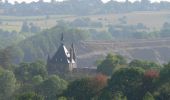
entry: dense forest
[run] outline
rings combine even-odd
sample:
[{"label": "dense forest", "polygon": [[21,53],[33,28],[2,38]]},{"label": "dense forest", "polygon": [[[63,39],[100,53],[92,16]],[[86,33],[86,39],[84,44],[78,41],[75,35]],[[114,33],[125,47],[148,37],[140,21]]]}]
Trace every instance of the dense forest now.
[{"label": "dense forest", "polygon": [[[144,40],[149,41],[147,46],[150,46],[151,42],[155,45],[150,52],[153,52],[156,46],[163,45],[164,47],[162,51],[164,55],[169,56],[169,55],[165,49],[169,49],[169,45],[165,39],[169,39],[170,35],[170,21],[169,17],[170,3],[165,1],[158,3],[147,0],[135,1],[133,3],[127,0],[124,2],[119,2],[114,0],[104,3],[100,0],[66,0],[62,2],[56,2],[55,0],[51,0],[51,2],[45,2],[41,0],[37,2],[25,3],[26,2],[11,4],[6,0],[3,2],[0,0],[0,76],[0,100],[170,100],[170,62],[162,63],[149,61],[138,59],[128,59],[122,55],[107,53],[106,55],[96,56],[97,61],[91,56],[87,57],[85,63],[84,67],[93,61],[95,67],[92,72],[81,72],[75,71],[67,73],[57,74],[52,74],[48,71],[47,58],[53,56],[61,43],[60,38],[62,33],[64,36],[64,46],[69,47],[72,43],[75,44],[75,48],[83,48],[82,51],[77,49],[76,54],[85,52],[90,54],[90,48],[86,48],[87,46],[83,43],[90,41],[97,41],[96,44],[100,41],[100,43],[105,42],[104,48],[111,52],[115,45],[111,44],[112,48],[107,48],[106,44],[114,41],[119,42],[123,41],[127,42],[132,41],[136,42]],[[156,18],[161,17],[158,22],[160,26],[157,28],[151,27],[148,25],[151,24],[156,24],[150,21],[156,14]],[[144,21],[143,21],[141,16],[144,14],[152,18]],[[128,23],[131,21],[137,20],[135,18],[140,16],[140,23]],[[97,53],[98,48],[94,45],[90,45]],[[161,41],[161,43],[151,41],[153,39]],[[120,14],[114,21],[113,19],[116,14]],[[145,48],[145,44],[139,43],[139,47],[142,46]],[[159,52],[157,51],[157,57],[161,59]],[[139,49],[140,56],[147,52],[141,53]],[[146,14],[152,13],[152,17]],[[148,24],[144,23],[148,20]],[[121,51],[120,49],[120,53],[125,53]],[[129,20],[131,18],[135,20]],[[91,65],[90,70],[93,66]]]},{"label": "dense forest", "polygon": [[[65,75],[60,75],[58,74],[52,75],[47,71],[46,60],[48,54],[51,54],[51,52],[55,52],[60,43],[59,40],[62,32],[64,33],[66,45],[73,42],[76,44],[83,40],[87,40],[94,39],[95,33],[91,33],[87,30],[76,29],[76,24],[70,23],[64,23],[47,30],[39,31],[39,33],[30,34],[29,38],[24,39],[12,46],[7,46],[0,51],[0,63],[1,67],[0,72],[0,79],[1,83],[0,88],[2,92],[0,92],[0,96],[2,100],[81,100],[144,100],[168,100],[170,91],[169,86],[169,77],[168,77],[170,73],[169,69],[170,65],[169,63],[162,65],[153,62],[138,60],[134,60],[128,63],[126,59],[120,55],[116,55],[108,54],[105,59],[100,59],[96,61],[97,65],[97,71],[92,75],[85,76],[84,74],[80,73],[65,73]],[[164,31],[165,35],[161,37],[169,36],[169,24],[165,23],[162,29],[156,33],[162,35]],[[29,27],[29,31],[24,27],[20,30],[23,32],[31,32]],[[73,24],[71,28],[69,24]],[[109,34],[113,37],[115,35]],[[139,25],[143,27],[145,26]]]},{"label": "dense forest", "polygon": [[56,2],[55,0],[51,0],[51,2],[49,3],[43,2],[43,0],[39,0],[39,2],[33,2],[29,4],[28,4],[24,2],[21,3],[15,2],[15,4],[13,5],[8,2],[8,0],[4,1],[6,2],[0,2],[0,13],[4,15],[15,15],[19,16],[42,15],[47,15],[47,16],[52,14],[65,15],[65,14],[70,15],[82,15],[97,14],[114,13],[118,13],[136,11],[152,11],[165,10],[169,10],[170,8],[170,3],[165,1],[161,1],[160,3],[152,3],[148,0],[136,1],[133,3],[132,3],[127,0],[125,1],[127,2],[120,2],[112,0],[107,3],[104,3],[100,0],[92,0],[94,1],[88,0],[68,0],[61,2]]},{"label": "dense forest", "polygon": [[126,59],[119,55],[108,54],[104,59],[97,61],[97,68],[96,73],[88,76],[84,76],[84,74],[75,72],[71,73],[66,73],[63,75],[56,74],[52,76],[47,70],[46,64],[42,61],[36,61],[29,63],[24,62],[16,65],[11,64],[9,60],[6,59],[3,65],[1,61],[0,76],[0,83],[1,81],[0,90],[1,90],[0,95],[1,100],[81,100],[140,100],[170,100],[169,91],[170,93],[169,85],[170,65],[169,63],[162,65],[156,64],[158,63],[139,60],[134,60],[128,63]]}]

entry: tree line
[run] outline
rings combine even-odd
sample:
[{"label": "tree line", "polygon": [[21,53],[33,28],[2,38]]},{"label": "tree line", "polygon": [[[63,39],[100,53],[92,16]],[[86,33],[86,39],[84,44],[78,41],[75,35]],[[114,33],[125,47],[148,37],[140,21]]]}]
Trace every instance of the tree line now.
[{"label": "tree line", "polygon": [[84,76],[82,73],[75,72],[77,73],[66,73],[62,75],[56,74],[51,74],[47,71],[47,67],[45,62],[39,60],[32,62],[23,62],[19,64],[15,65],[10,63],[8,59],[4,65],[3,62],[0,62],[1,67],[0,68],[0,96],[1,100],[81,100],[140,100],[169,100],[170,98],[169,94],[170,90],[170,81],[169,77],[170,73],[170,63],[162,65],[155,63],[157,62],[153,62],[138,60],[134,60],[128,63],[126,59],[120,55],[109,54],[103,59],[98,61],[96,73],[92,74],[88,76]]},{"label": "tree line", "polygon": [[154,62],[145,61],[139,60],[134,60],[129,63],[127,63],[126,59],[123,57],[119,55],[108,54],[103,60],[99,61],[97,69],[98,75],[96,76],[89,77],[78,79],[75,80],[70,83],[69,84],[66,90],[64,91],[62,96],[65,96],[66,100],[119,100],[167,100],[170,98],[169,93],[169,77],[170,72],[169,67],[170,69],[170,63],[164,64],[165,65],[160,65]]},{"label": "tree line", "polygon": [[88,0],[84,1],[74,0],[68,0],[61,2],[56,2],[55,0],[51,0],[51,2],[49,3],[39,0],[39,2],[32,2],[28,4],[24,2],[20,3],[16,2],[15,3],[14,5],[9,3],[8,0],[5,1],[7,2],[0,2],[0,9],[2,10],[2,14],[5,15],[16,15],[20,16],[44,15],[51,15],[55,14],[60,15],[66,14],[68,15],[72,14],[77,15],[83,15],[96,14],[115,13],[137,11],[149,11],[168,10],[170,9],[170,3],[166,1],[162,1],[159,3],[156,2],[152,3],[148,0],[136,1],[133,3],[126,0],[126,2],[121,3],[123,2],[114,1],[112,0],[107,3],[104,3],[100,0],[92,0],[94,1]]}]

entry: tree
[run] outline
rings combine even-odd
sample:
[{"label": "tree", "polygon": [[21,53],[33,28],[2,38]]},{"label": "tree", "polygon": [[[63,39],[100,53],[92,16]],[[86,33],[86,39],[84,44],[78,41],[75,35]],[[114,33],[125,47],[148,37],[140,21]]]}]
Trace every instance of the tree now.
[{"label": "tree", "polygon": [[2,50],[0,50],[0,64],[3,68],[8,69],[9,66],[10,68],[11,63],[11,59],[12,57],[11,56],[10,47],[7,48]]},{"label": "tree", "polygon": [[143,86],[141,87],[143,87],[142,91],[144,92],[142,93],[151,92],[152,93],[155,89],[157,86],[157,84],[159,80],[160,75],[159,77],[159,72],[155,70],[148,70],[146,71],[145,71],[143,79]]},{"label": "tree", "polygon": [[36,87],[36,89],[37,93],[43,95],[45,98],[45,100],[56,100],[59,95],[61,95],[61,94],[67,87],[67,82],[64,80],[55,75],[53,75],[51,76]]},{"label": "tree", "polygon": [[155,100],[152,94],[148,92],[147,92],[143,98],[143,100]]},{"label": "tree", "polygon": [[25,21],[24,20],[21,30],[21,32],[30,32],[30,29],[28,23]]},{"label": "tree", "polygon": [[115,94],[114,92],[113,99],[114,100],[127,100],[126,97],[127,96],[122,95],[124,94],[120,92],[116,92]]},{"label": "tree", "polygon": [[91,89],[93,89],[88,86],[90,83],[90,79],[88,78],[84,78],[82,79],[76,80],[72,82],[72,83],[68,85],[68,88],[65,93],[64,93],[66,97],[71,98],[73,98],[75,100],[81,100],[79,99],[84,100],[90,100],[92,98]]},{"label": "tree", "polygon": [[60,97],[56,100],[67,100],[67,98],[65,97]]},{"label": "tree", "polygon": [[169,79],[170,71],[170,61],[169,63],[164,65],[164,67],[160,70],[160,74],[159,83],[157,87],[157,89],[154,93],[156,97],[156,99],[161,100],[166,100],[170,99],[170,94],[169,96],[170,90],[169,86],[170,87],[169,81],[170,83],[170,77]]},{"label": "tree", "polygon": [[36,35],[31,37],[27,39],[26,39],[18,44],[18,48],[22,51],[23,55],[20,61],[31,62],[32,62],[38,59],[42,59],[45,60],[45,59],[49,53],[55,52],[56,48],[58,47],[60,42],[60,38],[56,38],[56,37],[60,37],[61,33],[64,33],[64,39],[67,40],[66,43],[67,44],[74,42],[72,43],[79,43],[80,41],[88,39],[90,34],[89,35],[88,31],[83,31],[79,29],[71,28],[69,28],[65,26],[56,26],[52,28],[42,31],[41,34]]},{"label": "tree", "polygon": [[99,99],[99,95],[103,89],[107,86],[107,82],[108,78],[104,75],[101,74],[97,75],[96,76],[91,78],[90,80],[91,82],[90,83],[91,87],[89,88],[92,88],[91,91],[92,94],[94,99]]},{"label": "tree", "polygon": [[44,97],[33,92],[29,92],[31,93],[25,93],[21,94],[16,97],[16,100],[45,100]]},{"label": "tree", "polygon": [[118,55],[113,56],[112,54],[108,54],[104,60],[97,66],[97,71],[101,73],[109,76],[112,75],[113,71],[115,68],[116,67],[120,65],[126,64],[126,61],[122,56]]},{"label": "tree", "polygon": [[144,73],[144,70],[140,68],[123,68],[121,69],[120,69],[113,73],[113,74],[109,82],[108,83],[108,89],[113,93],[118,91],[122,91],[122,93],[126,96],[128,100],[139,100],[140,96],[144,95],[139,91],[141,91],[142,83],[143,85],[142,81]]},{"label": "tree", "polygon": [[108,88],[104,88],[106,89],[102,90],[102,92],[98,100],[127,100],[127,98],[122,92],[118,91],[117,91],[113,93],[112,94],[112,90],[111,92]]},{"label": "tree", "polygon": [[4,70],[5,71],[1,73],[0,78],[0,96],[1,100],[11,100],[12,99],[12,95],[13,95],[15,90],[17,89],[17,85],[15,75],[14,76],[13,72]]},{"label": "tree", "polygon": [[169,82],[170,82],[170,76],[169,78],[170,74],[170,61],[169,63],[164,65],[164,66],[160,71],[160,83],[164,84],[162,83],[166,82],[164,83]]},{"label": "tree", "polygon": [[43,78],[39,75],[36,75],[38,76],[34,76],[32,79],[32,83],[35,85],[38,85],[43,82]]},{"label": "tree", "polygon": [[32,77],[38,75],[40,75],[44,80],[46,77],[48,72],[47,71],[45,63],[42,61],[36,61],[30,64],[30,73]]},{"label": "tree", "polygon": [[163,26],[160,32],[160,36],[165,37],[169,37],[170,35],[170,23],[165,22],[163,25]]},{"label": "tree", "polygon": [[76,100],[90,100],[95,98],[99,98],[98,97],[101,91],[105,86],[106,88],[107,83],[107,79],[106,76],[100,75],[95,76],[97,77],[87,78],[79,79],[74,81],[70,84],[69,85],[67,89],[64,93],[65,96],[69,98],[72,98]]},{"label": "tree", "polygon": [[97,89],[95,90],[98,91],[99,91],[104,88],[107,84],[107,80],[108,80],[107,76],[100,74],[96,75],[96,76],[91,78],[92,84],[96,86],[92,86]]},{"label": "tree", "polygon": [[44,79],[47,77],[47,73],[46,66],[45,64],[39,61],[36,61],[32,63],[21,63],[18,68],[15,69],[15,74],[17,79],[22,82],[24,83],[27,82],[32,82],[32,78],[33,80],[34,76],[38,76],[38,75]]},{"label": "tree", "polygon": [[109,89],[105,88],[104,88],[101,93],[98,99],[99,100],[113,100],[113,94]]},{"label": "tree", "polygon": [[129,67],[140,67],[146,70],[153,69],[159,69],[162,67],[160,65],[154,62],[145,61],[141,60],[134,60],[129,63]]},{"label": "tree", "polygon": [[169,100],[170,98],[170,94],[169,96],[170,90],[170,83],[168,82],[165,83],[159,86],[155,92],[154,93],[154,94],[156,98],[156,100]]},{"label": "tree", "polygon": [[29,64],[27,63],[21,63],[18,68],[16,68],[14,72],[18,81],[20,81],[24,83],[29,79],[29,71],[28,73],[29,68]]}]

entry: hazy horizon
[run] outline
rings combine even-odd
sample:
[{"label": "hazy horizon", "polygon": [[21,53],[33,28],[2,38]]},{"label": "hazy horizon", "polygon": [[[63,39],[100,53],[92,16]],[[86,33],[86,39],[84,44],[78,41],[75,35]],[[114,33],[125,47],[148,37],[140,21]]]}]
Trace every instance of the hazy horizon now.
[{"label": "hazy horizon", "polygon": [[[14,3],[16,1],[20,3],[24,1],[25,2],[29,3],[33,1],[37,2],[38,1],[40,0],[7,0],[11,3]],[[149,0],[152,2],[156,2],[165,1],[169,1],[170,3],[170,0]],[[105,3],[109,1],[111,0],[101,0]],[[128,0],[132,2],[137,1],[141,1],[139,0]],[[50,2],[52,0],[43,0],[46,2]],[[116,0],[122,2],[122,1],[126,1],[124,0]],[[58,1],[64,1],[62,0],[55,0]],[[4,1],[6,0],[1,0]]]}]

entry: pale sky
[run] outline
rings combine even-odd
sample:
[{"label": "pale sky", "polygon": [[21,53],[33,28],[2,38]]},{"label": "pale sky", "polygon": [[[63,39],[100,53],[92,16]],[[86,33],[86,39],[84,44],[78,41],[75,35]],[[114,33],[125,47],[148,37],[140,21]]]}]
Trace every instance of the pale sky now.
[{"label": "pale sky", "polygon": [[[40,1],[38,0],[8,0],[9,2],[14,3],[14,1],[18,1],[19,3],[24,1],[28,3],[34,1]],[[152,2],[159,2],[160,0],[149,0]],[[101,1],[106,2],[111,1],[109,0],[103,0]],[[52,1],[50,0],[43,0],[47,2]],[[133,2],[137,0],[128,0]],[[162,1],[170,1],[170,0],[161,0]],[[58,1],[64,1],[62,0],[55,0]],[[126,1],[124,0],[117,0],[120,1]],[[6,0],[1,0],[4,1]]]}]

